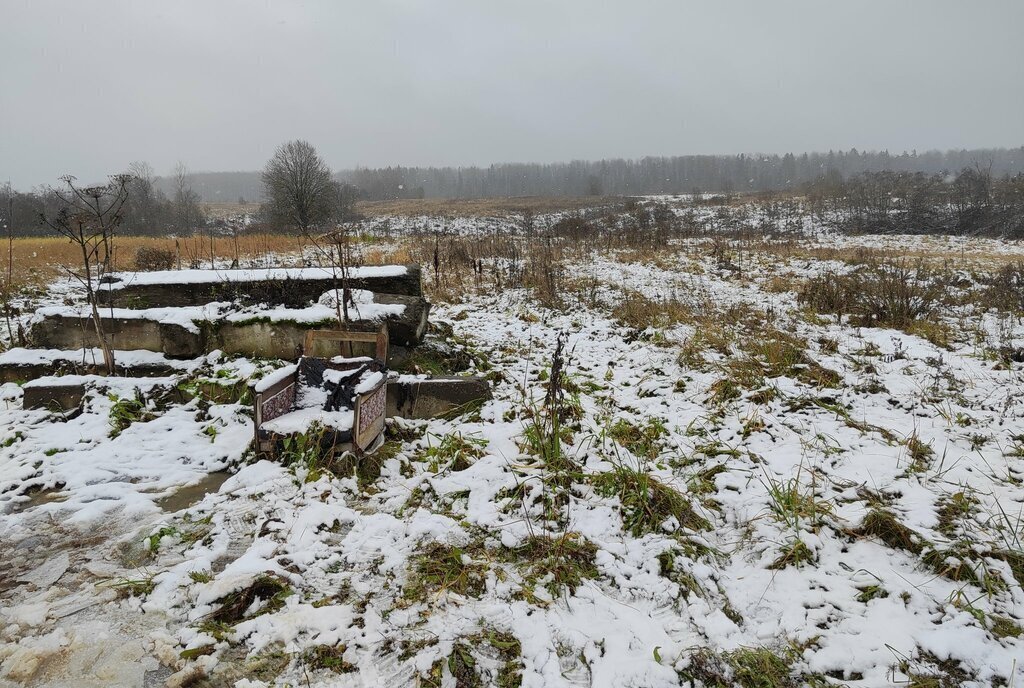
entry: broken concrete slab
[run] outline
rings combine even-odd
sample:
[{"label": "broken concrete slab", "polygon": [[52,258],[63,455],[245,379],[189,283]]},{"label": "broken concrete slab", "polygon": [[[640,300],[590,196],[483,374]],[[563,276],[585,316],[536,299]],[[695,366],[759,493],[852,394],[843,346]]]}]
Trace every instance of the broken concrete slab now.
[{"label": "broken concrete slab", "polygon": [[[340,286],[340,277],[329,268],[305,268],[230,269],[222,270],[177,270],[133,273],[127,272],[115,273],[106,277],[98,292],[103,303],[122,307],[143,308],[194,306],[217,301],[238,301],[249,304],[261,303],[296,308],[315,303],[322,294]],[[396,295],[416,297],[422,296],[420,265],[394,266],[369,266],[350,269],[349,288]]]},{"label": "broken concrete slab", "polygon": [[386,416],[414,419],[432,418],[457,413],[462,409],[469,409],[475,404],[482,403],[492,398],[490,386],[487,380],[479,376],[453,376],[437,377],[404,375],[388,381]]},{"label": "broken concrete slab", "polygon": [[[77,309],[47,309],[47,313],[32,325],[29,336],[32,343],[36,346],[56,349],[99,348],[99,341],[90,315],[78,314]],[[134,314],[117,313],[112,317],[109,312],[101,315],[103,328],[115,349],[138,349],[159,352],[163,350],[160,332],[156,322]]]},{"label": "broken concrete slab", "polygon": [[59,377],[45,377],[30,381],[23,386],[23,409],[41,409],[68,411],[79,408],[86,392],[86,384],[77,376],[71,376],[66,379]]}]

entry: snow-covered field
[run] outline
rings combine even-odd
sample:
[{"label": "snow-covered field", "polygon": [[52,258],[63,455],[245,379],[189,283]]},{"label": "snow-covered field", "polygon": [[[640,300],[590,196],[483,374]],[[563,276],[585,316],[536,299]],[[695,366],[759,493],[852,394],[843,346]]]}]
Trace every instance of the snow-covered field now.
[{"label": "snow-covered field", "polygon": [[[984,261],[1024,258],[1024,246],[991,240],[835,236],[821,231],[782,252],[695,239],[662,246],[655,254],[617,249],[579,256],[564,266],[562,307],[545,309],[524,289],[471,288],[455,303],[436,305],[430,316],[494,383],[494,400],[453,419],[393,422],[373,470],[335,477],[307,456],[288,465],[250,459],[251,421],[243,404],[149,398],[146,412],[112,433],[118,400],[134,397],[136,382],[96,379],[83,413],[73,418],[20,407],[21,388],[9,382],[0,395],[0,685],[129,685],[546,686],[1021,685],[1024,680],[1024,366],[1013,359],[1024,343],[1019,317],[966,303],[944,304],[918,328],[859,327],[804,307],[793,292],[804,279],[853,269],[843,256],[859,248],[947,257],[968,283]],[[278,364],[214,357],[176,379],[245,380]],[[551,366],[558,338],[564,341],[562,374]],[[551,377],[562,378],[560,401],[551,401]]]}]

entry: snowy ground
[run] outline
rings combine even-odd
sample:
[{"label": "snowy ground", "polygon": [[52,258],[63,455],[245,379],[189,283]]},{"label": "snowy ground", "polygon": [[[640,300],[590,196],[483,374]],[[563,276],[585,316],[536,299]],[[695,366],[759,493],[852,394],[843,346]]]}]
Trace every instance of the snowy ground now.
[{"label": "snowy ground", "polygon": [[[1024,678],[1024,390],[1021,366],[993,355],[1000,346],[1021,347],[1024,329],[1014,317],[953,309],[940,319],[961,334],[944,347],[899,330],[855,327],[806,312],[777,279],[799,280],[845,264],[827,258],[739,252],[723,260],[695,242],[696,248],[664,251],[655,262],[609,251],[567,267],[567,277],[592,285],[588,294],[555,311],[539,307],[524,290],[469,294],[462,303],[436,306],[431,321],[446,324],[494,384],[494,400],[456,419],[394,423],[376,475],[336,477],[302,460],[287,466],[247,458],[252,424],[242,404],[162,401],[111,439],[111,407],[136,393],[129,382],[98,383],[83,413],[72,419],[20,408],[21,388],[7,383],[0,394],[0,685],[189,685],[206,676],[211,685],[677,686],[682,685],[1020,685]],[[912,238],[806,238],[817,248],[883,247],[1024,257],[1021,245]],[[564,334],[566,378],[560,468],[537,446],[555,341]],[[692,313],[646,328],[624,326],[621,305],[633,293],[656,303],[679,302]],[[230,382],[267,372],[271,364],[210,358],[201,374]],[[760,358],[775,339],[801,343],[804,356],[778,369]],[[723,346],[708,341],[714,324],[736,336]]]}]

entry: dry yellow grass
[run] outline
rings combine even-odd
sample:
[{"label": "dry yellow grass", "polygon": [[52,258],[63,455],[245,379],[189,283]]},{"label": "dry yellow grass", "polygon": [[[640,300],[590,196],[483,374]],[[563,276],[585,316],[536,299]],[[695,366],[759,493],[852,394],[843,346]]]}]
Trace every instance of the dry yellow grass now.
[{"label": "dry yellow grass", "polygon": [[[13,282],[15,286],[30,285],[40,286],[65,272],[62,266],[76,267],[80,261],[79,249],[68,240],[58,237],[18,238],[13,241]],[[135,266],[135,255],[140,248],[147,247],[169,250],[179,257],[183,268],[198,262],[199,266],[208,266],[212,254],[214,258],[233,260],[236,255],[236,243],[229,237],[196,236],[184,238],[116,237],[114,247],[114,269],[132,270]],[[256,234],[238,237],[237,254],[241,262],[269,254],[284,255],[297,254],[303,246],[299,237],[275,234]],[[7,246],[0,248],[3,275],[6,279],[8,264]]]},{"label": "dry yellow grass", "polygon": [[916,245],[896,245],[894,240],[892,245],[875,247],[851,245],[847,246],[819,246],[809,241],[797,240],[784,242],[757,240],[744,242],[741,248],[745,252],[760,253],[781,258],[817,261],[831,260],[855,264],[897,259],[919,260],[933,267],[941,267],[947,264],[984,270],[997,269],[1007,264],[1020,261],[1023,254],[1015,251],[1000,252],[992,250],[989,240],[979,239],[976,246],[968,247],[951,244],[948,237],[921,236],[915,238]]},{"label": "dry yellow grass", "polygon": [[[113,268],[117,270],[135,270],[135,256],[139,249],[145,247],[169,250],[180,258],[180,267],[209,267],[211,256],[218,261],[233,260],[237,257],[243,267],[249,261],[273,254],[276,261],[283,265],[296,264],[307,244],[303,237],[295,235],[261,233],[238,236],[237,245],[232,237],[199,235],[181,238],[115,237]],[[65,273],[63,265],[76,269],[81,259],[77,247],[65,239],[58,237],[34,237],[30,238],[16,238],[13,243],[13,263],[12,280],[15,287],[30,286],[41,287]],[[413,262],[407,247],[393,242],[386,244],[368,240],[356,246],[356,258],[359,263],[370,265]],[[8,267],[7,245],[0,245],[0,281],[5,281]]]}]

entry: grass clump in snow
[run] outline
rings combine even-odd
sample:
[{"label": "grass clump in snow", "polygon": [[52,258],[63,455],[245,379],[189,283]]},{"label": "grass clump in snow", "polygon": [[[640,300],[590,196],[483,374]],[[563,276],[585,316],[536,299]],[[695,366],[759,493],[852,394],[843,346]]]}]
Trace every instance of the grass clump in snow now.
[{"label": "grass clump in snow", "polygon": [[150,575],[139,578],[121,578],[111,582],[109,586],[116,590],[119,597],[143,597],[150,594],[155,588],[154,576]]},{"label": "grass clump in snow", "polygon": [[522,683],[522,653],[520,641],[513,634],[490,630],[459,640],[453,646],[451,654],[434,662],[427,676],[422,678],[420,685],[439,688],[443,685],[452,685],[445,681],[447,671],[457,688],[481,688],[486,685],[498,688],[519,688]]},{"label": "grass clump in snow", "polygon": [[930,444],[921,440],[915,432],[909,436],[905,442],[908,457],[910,460],[910,472],[920,472],[926,470],[930,464],[931,460],[934,455],[934,450]]},{"label": "grass clump in snow", "polygon": [[526,580],[530,585],[543,584],[552,595],[557,595],[566,587],[572,594],[584,579],[597,579],[598,573],[595,562],[597,547],[578,533],[567,532],[556,536],[539,535],[529,537],[520,545],[508,551],[510,558],[524,566],[527,572]]},{"label": "grass clump in snow", "polygon": [[766,474],[765,486],[767,491],[771,513],[781,522],[794,530],[798,530],[807,525],[815,531],[827,516],[832,514],[833,506],[829,501],[816,497],[814,485],[802,486],[799,473],[789,480],[777,480]]},{"label": "grass clump in snow", "polygon": [[306,432],[283,438],[279,458],[284,465],[301,466],[306,469],[305,482],[316,482],[326,473],[339,477],[355,476],[361,489],[371,485],[379,478],[382,464],[397,453],[398,447],[393,443],[387,442],[374,453],[357,456],[351,452],[340,452],[333,444],[333,433],[315,422]]},{"label": "grass clump in snow", "polygon": [[692,306],[674,298],[651,299],[636,291],[626,291],[621,299],[612,310],[612,317],[621,324],[627,327],[642,331],[651,328],[662,329],[669,328],[679,323],[686,323],[694,321],[694,312]]},{"label": "grass clump in snow", "polygon": [[404,597],[410,601],[426,601],[431,595],[435,597],[447,592],[470,597],[479,597],[486,589],[487,564],[477,559],[484,555],[483,547],[476,544],[465,547],[461,547],[439,543],[432,543],[420,554],[415,557],[410,578],[404,589]]},{"label": "grass clump in snow", "polygon": [[671,521],[672,529],[683,528],[694,531],[710,529],[710,523],[696,512],[686,497],[643,470],[619,465],[614,470],[594,476],[593,480],[596,490],[604,496],[618,496],[621,506],[620,511],[624,528],[637,537],[653,532],[662,532]]},{"label": "grass clump in snow", "polygon": [[880,584],[872,584],[864,586],[858,588],[859,593],[856,598],[859,602],[866,604],[874,599],[884,599],[889,597],[889,592]]},{"label": "grass clump in snow", "polygon": [[817,496],[814,483],[804,486],[798,470],[797,475],[788,480],[778,480],[767,474],[763,483],[767,491],[770,513],[792,533],[783,546],[780,554],[768,568],[775,569],[782,569],[792,565],[799,566],[816,561],[816,554],[799,535],[804,528],[816,533],[833,511],[832,503]]},{"label": "grass clump in snow", "polygon": [[688,666],[680,672],[682,678],[690,681],[690,685],[701,685],[707,688],[796,688],[807,683],[808,677],[793,676],[792,666],[794,651],[790,651],[780,654],[766,648],[744,648],[724,653],[716,653],[706,647],[690,656]]},{"label": "grass clump in snow", "polygon": [[924,540],[920,535],[908,527],[902,524],[893,512],[880,508],[873,508],[865,517],[859,530],[860,535],[875,537],[894,549],[901,549],[916,554],[920,554],[924,547]]},{"label": "grass clump in snow", "polygon": [[902,657],[892,666],[893,674],[897,671],[905,675],[907,680],[898,680],[900,684],[913,688],[957,688],[970,682],[971,676],[953,659],[942,660],[928,652],[921,652],[917,659]]},{"label": "grass clump in snow", "polygon": [[114,439],[122,432],[136,422],[145,422],[153,419],[155,415],[147,410],[146,403],[141,393],[137,391],[135,397],[119,398],[113,394],[108,397],[113,403],[109,412],[109,420],[111,428],[109,436]]},{"label": "grass clump in snow", "polygon": [[410,355],[391,367],[401,373],[418,374],[426,374],[438,376],[452,375],[467,370],[474,362],[474,357],[464,350],[453,348],[443,348],[428,345],[415,347]]},{"label": "grass clump in snow", "polygon": [[494,684],[499,688],[518,688],[522,682],[522,648],[519,640],[514,634],[492,630],[482,634],[482,640],[486,641],[497,653],[500,664],[497,670]]},{"label": "grass clump in snow", "polygon": [[1003,550],[994,552],[992,556],[1003,561],[1009,565],[1012,574],[1019,585],[1024,586],[1024,551],[1017,549],[1013,550]]},{"label": "grass clump in snow", "polygon": [[451,654],[445,659],[439,659],[432,665],[427,676],[422,678],[420,684],[426,688],[441,688],[445,685],[453,685],[444,679],[448,678],[453,679],[455,688],[480,688],[484,685],[477,666],[477,662],[472,652],[470,645],[465,642],[456,642],[453,647]]},{"label": "grass clump in snow", "polygon": [[[543,483],[551,488],[550,506],[563,505],[568,502],[568,492],[573,482],[580,474],[580,467],[564,446],[573,442],[573,434],[569,423],[582,417],[582,407],[579,400],[579,388],[566,373],[566,361],[563,354],[565,338],[561,333],[556,339],[550,366],[544,372],[546,376],[546,387],[543,399],[539,402],[528,392],[524,391],[525,402],[524,416],[533,419],[526,425],[520,441],[520,450],[537,457],[543,465],[544,472]],[[549,514],[551,520],[556,521],[561,517],[554,507]]]},{"label": "grass clump in snow", "polygon": [[649,459],[655,459],[662,451],[662,439],[669,433],[662,419],[652,418],[642,425],[635,424],[625,418],[620,418],[608,428],[608,434],[614,441],[628,450],[637,457]]},{"label": "grass clump in snow", "polygon": [[977,507],[978,499],[968,490],[959,491],[955,493],[944,495],[939,499],[936,510],[938,521],[936,529],[946,537],[954,537],[961,526],[970,517]]},{"label": "grass clump in snow", "polygon": [[927,566],[937,574],[959,582],[967,582],[977,584],[989,588],[993,587],[998,588],[1006,587],[996,578],[990,578],[984,563],[968,541],[959,541],[947,549],[929,548],[922,554],[922,559]]},{"label": "grass clump in snow", "polygon": [[710,507],[716,504],[714,500],[707,496],[718,493],[718,488],[716,482],[716,477],[722,473],[727,472],[728,468],[725,464],[716,464],[702,469],[693,474],[687,481],[687,491],[691,494],[702,497],[705,505]]},{"label": "grass clump in snow", "polygon": [[454,432],[443,436],[436,445],[431,443],[428,435],[428,447],[422,452],[422,458],[429,462],[431,472],[437,472],[449,468],[453,471],[461,471],[470,467],[475,461],[483,456],[487,441],[482,438],[466,436],[459,432]]},{"label": "grass clump in snow", "polygon": [[731,360],[722,367],[739,387],[754,389],[762,386],[765,378],[790,377],[815,387],[836,387],[841,380],[839,374],[818,364],[806,353],[809,344],[798,336],[772,327],[750,334],[741,341],[740,347],[747,356]]},{"label": "grass clump in snow", "polygon": [[703,587],[692,574],[684,569],[680,561],[683,553],[675,547],[660,553],[657,558],[659,565],[659,574],[677,584],[683,597],[688,600],[691,594],[704,599],[707,594]]},{"label": "grass clump in snow", "polygon": [[303,661],[306,667],[316,670],[328,670],[337,674],[351,673],[357,670],[356,666],[348,662],[343,657],[347,647],[343,644],[337,645],[318,645],[306,651],[303,655]]},{"label": "grass clump in snow", "polygon": [[799,567],[805,564],[814,563],[817,558],[813,550],[808,547],[805,542],[798,537],[792,536],[783,547],[779,556],[769,565],[768,569],[780,570],[792,565]]},{"label": "grass clump in snow", "polygon": [[286,598],[293,594],[291,587],[283,580],[275,575],[265,574],[257,577],[249,584],[240,589],[226,595],[217,601],[220,606],[205,618],[205,621],[228,624],[235,624],[247,617],[253,617],[278,611],[284,606]]},{"label": "grass clump in snow", "polygon": [[992,615],[988,617],[989,621],[989,630],[996,638],[1018,638],[1024,635],[1024,629],[1012,619],[996,615]]}]

